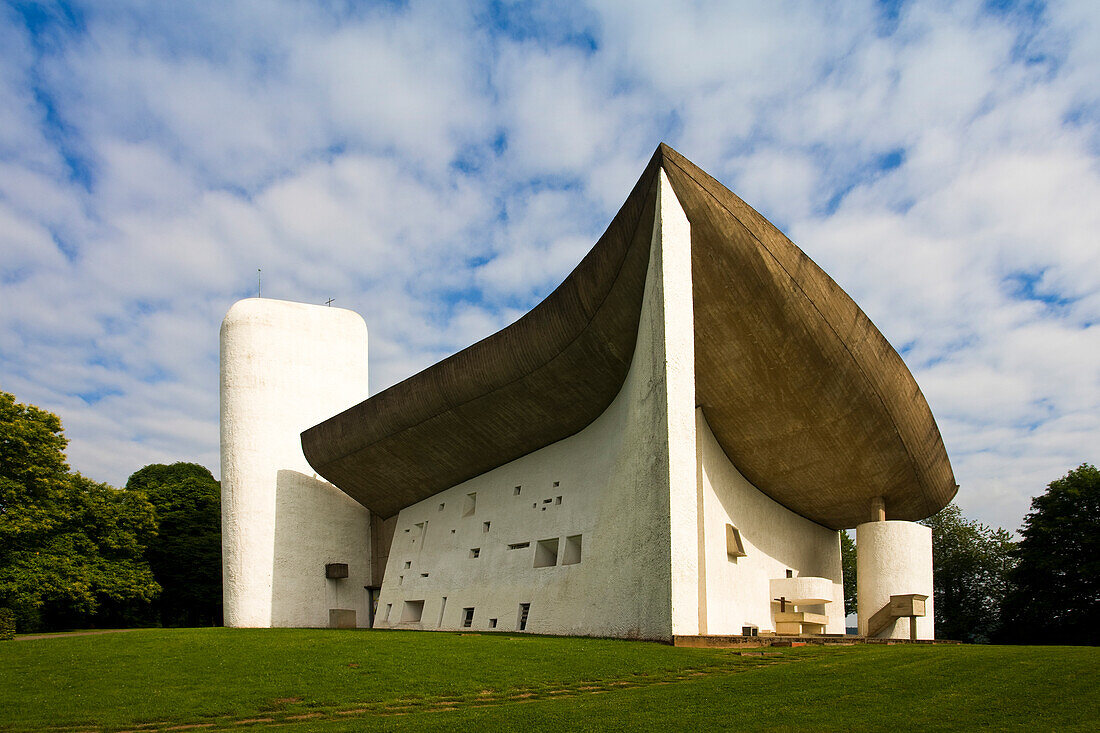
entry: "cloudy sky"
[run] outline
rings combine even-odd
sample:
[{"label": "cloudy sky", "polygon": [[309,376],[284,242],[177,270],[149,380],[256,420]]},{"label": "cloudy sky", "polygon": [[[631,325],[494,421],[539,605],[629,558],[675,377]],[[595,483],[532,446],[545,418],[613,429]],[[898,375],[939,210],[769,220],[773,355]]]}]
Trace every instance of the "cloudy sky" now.
[{"label": "cloudy sky", "polygon": [[659,142],[667,141],[768,216],[848,291],[906,359],[933,408],[957,474],[963,512],[988,524],[1017,528],[1033,494],[1083,460],[1098,461],[1100,422],[1100,2],[735,2],[440,3],[254,2],[3,3],[0,11],[0,388],[63,416],[73,468],[116,485],[147,462],[198,461],[218,472],[217,326],[232,301],[254,294],[259,267],[265,296],[342,306],[362,313],[371,331],[371,387],[376,392],[511,322],[558,284],[602,232]]}]

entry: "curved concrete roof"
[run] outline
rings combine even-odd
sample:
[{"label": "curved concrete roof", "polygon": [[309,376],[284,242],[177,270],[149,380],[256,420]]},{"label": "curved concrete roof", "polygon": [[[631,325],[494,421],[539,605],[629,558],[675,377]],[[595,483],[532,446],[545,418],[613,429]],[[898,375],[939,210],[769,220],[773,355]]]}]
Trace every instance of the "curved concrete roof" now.
[{"label": "curved concrete roof", "polygon": [[942,440],[926,401],[901,358],[849,296],[778,229],[714,179],[666,145],[661,145],[606,232],[565,281],[539,305],[512,325],[301,434],[306,459],[322,475],[383,518],[454,485],[580,431],[603,412],[622,386],[633,354],[651,242],[658,170],[664,169],[691,225],[697,402],[728,457],[756,487],[791,510],[832,528],[848,528],[869,519],[871,498],[884,496],[888,519],[922,520],[949,503],[957,488]]}]

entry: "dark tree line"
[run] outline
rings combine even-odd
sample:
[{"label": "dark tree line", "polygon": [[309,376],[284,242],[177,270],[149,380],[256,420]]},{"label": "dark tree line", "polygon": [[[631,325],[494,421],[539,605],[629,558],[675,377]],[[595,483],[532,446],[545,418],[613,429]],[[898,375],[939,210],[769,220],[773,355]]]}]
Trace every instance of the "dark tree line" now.
[{"label": "dark tree line", "polygon": [[63,454],[67,444],[59,417],[34,406],[19,404],[11,394],[0,392],[0,607],[12,610],[19,631],[99,626],[140,625],[207,625],[221,622],[219,486],[208,470],[195,464],[153,465],[134,473],[125,489],[117,489],[70,471]]}]

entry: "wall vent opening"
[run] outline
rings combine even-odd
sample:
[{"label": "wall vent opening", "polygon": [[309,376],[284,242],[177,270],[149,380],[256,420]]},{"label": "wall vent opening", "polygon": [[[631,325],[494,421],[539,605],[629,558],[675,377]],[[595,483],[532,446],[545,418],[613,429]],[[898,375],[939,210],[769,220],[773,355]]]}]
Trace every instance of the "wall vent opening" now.
[{"label": "wall vent opening", "polygon": [[520,632],[526,630],[531,603],[521,603],[519,606],[519,611],[517,624],[517,628]]},{"label": "wall vent opening", "polygon": [[557,537],[551,539],[541,540],[537,543],[533,567],[537,568],[544,567],[551,567],[557,564],[558,547],[559,541]]},{"label": "wall vent opening", "polygon": [[400,623],[419,623],[422,617],[424,605],[424,600],[415,600],[413,601],[405,601],[403,607]]},{"label": "wall vent opening", "polygon": [[472,626],[474,614],[474,607],[468,607],[463,609],[463,615],[462,628],[469,628]]},{"label": "wall vent opening", "polygon": [[582,535],[574,535],[566,537],[562,560],[562,565],[580,564],[582,557]]},{"label": "wall vent opening", "polygon": [[469,558],[479,558],[480,554],[480,548],[471,548],[469,552]]},{"label": "wall vent opening", "polygon": [[521,542],[517,543],[509,544],[508,547],[509,550],[514,550],[527,548],[530,546],[530,542]]},{"label": "wall vent opening", "polygon": [[462,517],[468,517],[474,515],[476,508],[476,501],[477,495],[475,491],[466,495],[464,502],[463,512]]}]

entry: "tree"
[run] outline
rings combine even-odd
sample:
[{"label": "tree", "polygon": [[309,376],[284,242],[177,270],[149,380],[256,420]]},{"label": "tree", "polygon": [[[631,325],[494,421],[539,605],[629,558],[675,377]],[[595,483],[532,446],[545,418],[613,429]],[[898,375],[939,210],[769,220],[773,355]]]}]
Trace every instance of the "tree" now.
[{"label": "tree", "polygon": [[988,644],[999,625],[1001,607],[1007,588],[1007,574],[1013,564],[1012,557],[1013,543],[1011,534],[1003,529],[992,529],[978,522],[965,519],[957,505],[950,504],[937,514],[921,522],[932,529],[934,604],[937,637]]},{"label": "tree", "polygon": [[11,394],[0,392],[0,605],[13,609],[21,628],[54,627],[86,622],[96,616],[132,605],[148,604],[160,591],[142,554],[156,530],[152,507],[141,494],[124,492],[70,472],[64,458],[65,441],[59,417],[34,406],[17,403]]},{"label": "tree", "polygon": [[857,613],[857,556],[856,545],[848,532],[841,530],[840,535],[843,585],[844,593],[844,610],[846,616]]},{"label": "tree", "polygon": [[1002,640],[1020,643],[1100,644],[1100,494],[1100,470],[1086,463],[1049,484],[1044,494],[1034,498],[1020,533],[1022,537],[1015,554],[1018,563],[1010,575],[1011,587],[1004,605]]},{"label": "tree", "polygon": [[198,464],[178,462],[170,465],[152,464],[137,471],[127,480],[127,490],[144,492],[154,506],[159,526],[158,535],[148,548],[147,555],[153,572],[163,591],[156,607],[161,624],[191,626],[220,624],[222,615],[221,541],[220,522],[220,486],[208,469]]}]

